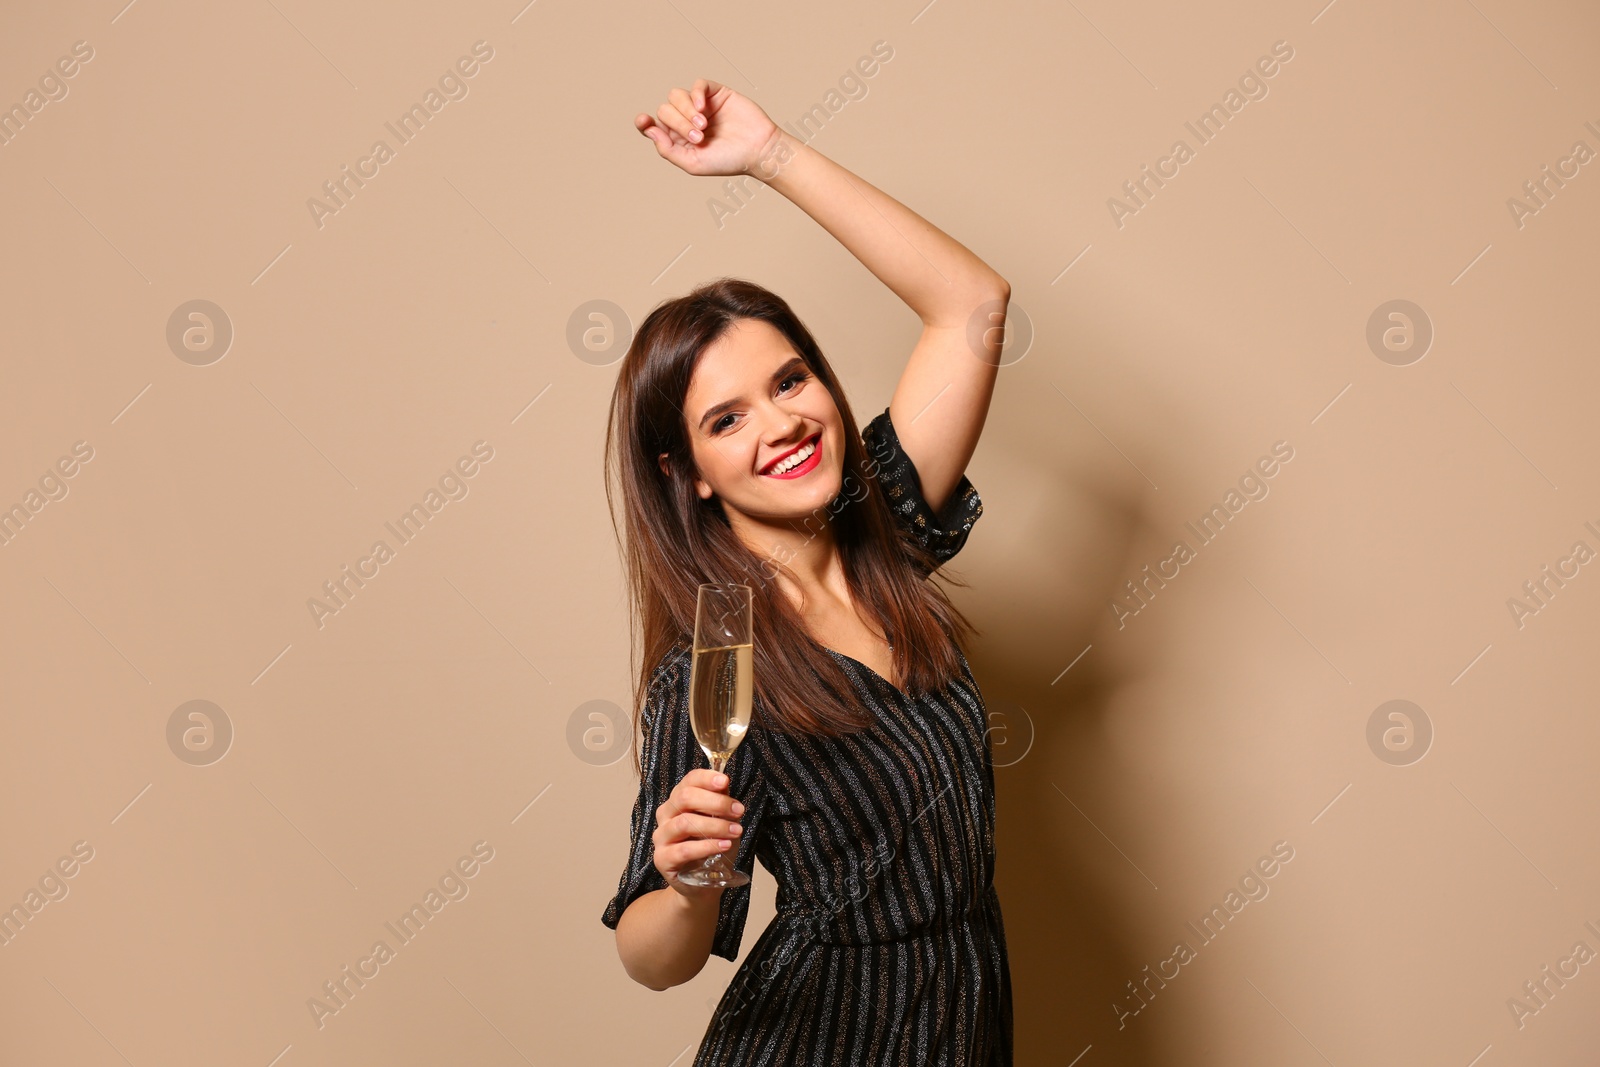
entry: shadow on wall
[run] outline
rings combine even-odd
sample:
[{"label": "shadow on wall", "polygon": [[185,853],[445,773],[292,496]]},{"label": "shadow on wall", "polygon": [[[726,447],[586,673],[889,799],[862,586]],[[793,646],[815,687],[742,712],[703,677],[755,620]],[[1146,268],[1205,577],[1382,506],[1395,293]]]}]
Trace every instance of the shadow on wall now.
[{"label": "shadow on wall", "polygon": [[[996,765],[997,869],[1012,974],[1017,1064],[1069,1064],[1090,1045],[1095,1065],[1178,1065],[1187,1062],[1179,1047],[1164,1048],[1157,1029],[1117,1015],[1116,1002],[1138,1005],[1128,987],[1147,964],[1156,888],[1123,849],[1134,845],[1128,813],[1106,803],[1139,785],[1107,786],[1126,753],[1115,752],[1107,726],[1113,708],[1126,705],[1126,691],[1154,673],[1167,657],[1165,630],[1153,627],[1140,636],[1135,659],[1108,604],[1150,558],[1140,546],[1171,541],[1170,521],[1152,519],[1152,486],[1138,468],[1173,470],[1159,458],[1123,457],[1053,392],[1043,390],[1032,426],[1049,427],[1034,441],[1011,439],[1017,449],[1004,468],[1018,472],[1008,498],[1036,509],[1015,508],[997,535],[1021,545],[1059,545],[1052,558],[1027,561],[1020,553],[1005,554],[1014,564],[990,574],[965,597],[982,632],[968,652],[987,704]],[[1141,424],[1162,427],[1164,440],[1195,439],[1182,410],[1153,411],[1154,398],[1141,397]]]}]

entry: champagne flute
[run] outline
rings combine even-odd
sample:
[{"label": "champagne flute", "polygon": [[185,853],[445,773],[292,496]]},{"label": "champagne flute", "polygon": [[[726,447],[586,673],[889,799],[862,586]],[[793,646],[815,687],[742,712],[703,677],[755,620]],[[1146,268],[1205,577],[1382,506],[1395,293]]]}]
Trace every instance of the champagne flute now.
[{"label": "champagne flute", "polygon": [[[744,738],[751,717],[753,685],[752,589],[746,584],[708,583],[699,585],[692,655],[689,711],[694,735],[709,759],[713,771],[723,773],[736,748]],[[732,888],[749,884],[749,876],[733,868],[729,854],[720,852],[679,873],[678,880],[688,885]]]}]

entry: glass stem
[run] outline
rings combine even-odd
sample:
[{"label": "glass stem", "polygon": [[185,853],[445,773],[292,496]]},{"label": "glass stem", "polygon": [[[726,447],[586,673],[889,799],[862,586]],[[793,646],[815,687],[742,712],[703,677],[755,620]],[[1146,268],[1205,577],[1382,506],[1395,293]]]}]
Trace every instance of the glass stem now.
[{"label": "glass stem", "polygon": [[[732,873],[731,862],[728,853],[719,851],[703,861],[702,869],[708,871],[714,871],[725,876]],[[728,761],[726,755],[719,755],[711,758],[711,768],[714,773],[725,773],[725,768]],[[731,790],[731,775],[729,786]]]}]

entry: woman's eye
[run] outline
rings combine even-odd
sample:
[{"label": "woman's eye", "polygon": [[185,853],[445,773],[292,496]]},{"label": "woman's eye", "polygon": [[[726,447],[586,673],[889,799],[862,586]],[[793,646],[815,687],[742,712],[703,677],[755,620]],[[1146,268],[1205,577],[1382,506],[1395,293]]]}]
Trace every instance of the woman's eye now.
[{"label": "woman's eye", "polygon": [[[727,428],[727,421],[734,416],[730,414],[722,417],[712,424],[709,431],[713,434],[718,434]],[[780,386],[803,382],[810,376],[805,372],[796,372],[781,382]]]}]

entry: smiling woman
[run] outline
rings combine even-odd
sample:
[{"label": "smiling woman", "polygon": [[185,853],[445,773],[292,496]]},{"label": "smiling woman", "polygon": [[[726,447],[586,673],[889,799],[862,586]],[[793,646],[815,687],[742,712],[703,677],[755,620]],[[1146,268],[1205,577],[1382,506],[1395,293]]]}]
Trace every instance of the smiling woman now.
[{"label": "smiling woman", "polygon": [[[978,258],[907,208],[804,145],[791,143],[751,101],[704,79],[635,124],[664,157],[692,175],[755,174],[819,221],[922,318],[924,328],[887,407],[861,430],[835,373],[811,334],[783,298],[750,281],[722,277],[651,310],[621,361],[607,428],[607,500],[622,510],[617,529],[643,645],[634,693],[642,724],[627,865],[603,914],[628,975],[655,990],[689,981],[712,954],[737,959],[751,886],[690,886],[677,877],[686,868],[735,845],[734,869],[751,876],[756,858],[778,878],[778,915],[744,961],[701,1041],[695,1067],[763,1062],[1011,1064],[1011,981],[994,872],[994,788],[987,713],[961,644],[973,629],[931,574],[960,550],[983,506],[964,470],[981,431],[998,368],[999,329],[968,331],[974,320],[1001,328],[1008,285]],[[698,586],[709,581],[751,585],[755,660],[751,728],[724,775],[713,775],[689,725],[689,693]],[[897,858],[862,887],[842,889],[838,872],[864,870],[874,846]]]},{"label": "smiling woman", "polygon": [[[823,654],[826,647],[862,650],[861,662],[881,661],[869,648],[875,638],[900,653],[880,674],[901,676],[908,689],[936,690],[961,672],[954,641],[972,630],[941,588],[922,579],[933,567],[917,567],[874,470],[884,462],[870,455],[834,372],[810,333],[781,297],[749,281],[721,279],[658,307],[644,320],[623,362],[612,404],[608,468],[621,483],[626,538],[623,549],[644,634],[645,666],[637,699],[664,653],[693,628],[696,590],[701,581],[740,581],[761,587],[753,606],[757,644],[756,694],[777,728],[835,733],[869,726],[843,672]],[[813,439],[818,445],[807,463],[779,476],[771,468]],[[848,470],[852,484],[878,488],[836,509]],[[853,628],[838,624],[843,613],[853,618]]]},{"label": "smiling woman", "polygon": [[[731,472],[727,464],[748,463],[759,478],[793,482],[842,455],[838,409],[827,389],[816,386],[814,374],[781,332],[760,319],[733,320],[725,333],[705,348],[684,401],[686,412],[705,410],[691,439],[704,443],[694,454],[696,469],[704,475],[695,481],[696,493],[708,500]],[[745,498],[735,487],[723,485],[723,496],[736,504],[729,523],[738,523],[745,543],[759,540],[742,520],[759,509],[759,500]],[[777,508],[791,510],[797,499],[811,500],[813,509],[838,492],[824,493],[826,478],[804,487],[801,497],[788,491]],[[778,424],[763,437],[752,425],[753,417],[781,403]],[[739,394],[707,405],[711,399],[730,392]],[[746,389],[743,380],[753,377],[756,388]],[[658,458],[668,474],[665,451]],[[807,459],[815,460],[804,467],[796,465]]]}]

